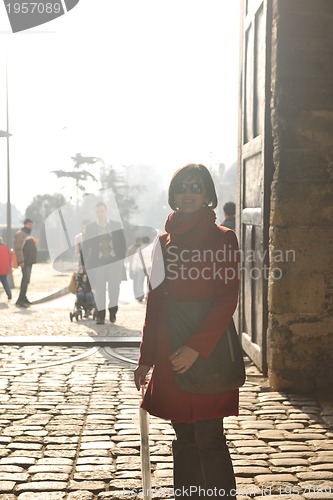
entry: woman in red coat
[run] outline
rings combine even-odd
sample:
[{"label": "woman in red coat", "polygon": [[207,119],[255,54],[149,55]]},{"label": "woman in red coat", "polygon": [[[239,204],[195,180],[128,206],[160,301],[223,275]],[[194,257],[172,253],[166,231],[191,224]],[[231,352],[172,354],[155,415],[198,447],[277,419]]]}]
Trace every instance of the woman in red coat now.
[{"label": "woman in red coat", "polygon": [[12,296],[8,276],[11,270],[11,253],[9,247],[4,244],[2,239],[0,236],[0,280],[5,290],[8,300],[11,300]]},{"label": "woman in red coat", "polygon": [[[196,394],[180,390],[175,383],[175,375],[185,373],[199,356],[208,358],[228,326],[236,307],[239,287],[238,250],[237,239],[233,231],[215,224],[216,192],[210,173],[203,165],[189,164],[177,171],[172,178],[169,189],[169,204],[174,211],[169,216],[165,225],[166,233],[161,235],[155,249],[151,278],[152,289],[149,293],[139,361],[134,375],[137,388],[144,385],[148,371],[153,366],[153,371],[146,390],[142,405],[149,413],[171,421],[177,437],[173,444],[175,498],[236,498],[234,473],[223,429],[223,416],[238,415],[238,390],[214,394]],[[166,309],[166,299],[172,302],[211,301],[211,307],[198,328],[186,343],[176,350],[172,349]],[[165,279],[157,286],[153,286],[161,269],[165,270]]]}]

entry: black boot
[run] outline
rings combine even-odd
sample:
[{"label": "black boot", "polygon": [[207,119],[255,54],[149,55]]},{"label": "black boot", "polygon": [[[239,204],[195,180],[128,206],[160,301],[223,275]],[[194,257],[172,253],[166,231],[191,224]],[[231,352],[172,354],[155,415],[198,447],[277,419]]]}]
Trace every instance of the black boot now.
[{"label": "black boot", "polygon": [[116,306],[109,308],[110,322],[113,323],[116,321],[116,314],[118,310],[118,306]]},{"label": "black boot", "polygon": [[99,310],[97,313],[96,325],[97,324],[99,324],[100,325],[105,323],[105,310]]}]

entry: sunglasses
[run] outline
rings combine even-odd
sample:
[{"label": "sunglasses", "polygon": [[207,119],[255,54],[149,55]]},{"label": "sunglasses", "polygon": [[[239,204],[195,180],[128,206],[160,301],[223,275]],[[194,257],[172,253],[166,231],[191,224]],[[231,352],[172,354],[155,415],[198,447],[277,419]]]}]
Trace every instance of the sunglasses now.
[{"label": "sunglasses", "polygon": [[180,183],[175,185],[174,189],[174,193],[177,194],[183,194],[187,193],[189,189],[192,194],[200,194],[202,193],[204,188],[202,183],[192,182],[194,183],[187,183],[183,182],[185,183]]}]

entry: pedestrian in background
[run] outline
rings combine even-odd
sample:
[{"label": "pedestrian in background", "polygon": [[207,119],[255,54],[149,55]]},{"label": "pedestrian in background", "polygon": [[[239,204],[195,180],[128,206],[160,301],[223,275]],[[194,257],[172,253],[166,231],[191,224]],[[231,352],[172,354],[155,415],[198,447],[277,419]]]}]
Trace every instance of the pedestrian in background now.
[{"label": "pedestrian in background", "polygon": [[[149,369],[153,369],[141,406],[151,414],[171,421],[177,437],[172,445],[174,465],[174,498],[217,498],[236,499],[235,477],[223,427],[223,418],[232,415],[238,415],[239,395],[238,390],[210,394],[206,393],[200,394],[179,389],[176,383],[176,376],[183,374],[192,367],[198,356],[208,359],[227,328],[237,305],[239,281],[238,272],[238,245],[235,233],[229,229],[216,225],[214,209],[217,205],[217,197],[213,181],[207,168],[202,165],[190,164],[176,171],[169,186],[169,204],[174,211],[169,216],[165,225],[166,233],[158,237],[163,257],[156,246],[152,265],[151,284],[161,265],[165,267],[165,278],[162,284],[149,291],[139,362],[134,374],[137,389],[144,385]],[[192,334],[187,342],[176,349],[172,349],[172,332],[169,326],[170,308],[173,304],[180,310],[185,301],[189,305],[190,315],[204,303],[210,303],[209,308],[201,320],[200,327]],[[182,319],[185,329],[190,324],[191,316]],[[222,261],[218,256],[221,252],[226,256]],[[210,495],[211,491],[220,491],[224,493]]]},{"label": "pedestrian in background", "polygon": [[107,206],[102,200],[95,205],[96,221],[87,225],[83,238],[82,245],[82,253],[84,262],[84,266],[89,278],[94,294],[95,301],[97,309],[97,315],[96,324],[104,324],[106,313],[106,291],[107,289],[109,300],[108,306],[110,322],[114,323],[116,319],[121,281],[126,279],[126,273],[124,264],[124,260],[126,255],[126,243],[123,229],[120,223],[114,220],[109,219],[108,214]]},{"label": "pedestrian in background", "polygon": [[147,236],[143,236],[141,244],[137,249],[134,255],[131,256],[131,261],[130,276],[133,280],[133,290],[135,298],[140,302],[142,302],[145,296],[145,279],[147,282],[151,270],[152,250],[150,243],[150,238]]},{"label": "pedestrian in background", "polygon": [[31,234],[33,222],[30,218],[26,218],[23,223],[23,227],[14,235],[14,250],[16,257],[18,266],[20,266],[22,271],[22,277],[19,296],[16,303],[17,306],[25,308],[29,307],[31,304],[27,297],[27,292],[30,281],[33,263],[35,265],[37,258],[37,249],[35,241]]},{"label": "pedestrian in background", "polygon": [[3,243],[2,237],[0,237],[0,281],[2,284],[6,293],[9,301],[12,297],[10,285],[8,277],[11,271],[11,252],[8,246]]},{"label": "pedestrian in background", "polygon": [[230,201],[224,204],[223,209],[224,213],[224,217],[225,217],[221,225],[222,226],[235,230],[235,218],[236,206],[234,202]]}]

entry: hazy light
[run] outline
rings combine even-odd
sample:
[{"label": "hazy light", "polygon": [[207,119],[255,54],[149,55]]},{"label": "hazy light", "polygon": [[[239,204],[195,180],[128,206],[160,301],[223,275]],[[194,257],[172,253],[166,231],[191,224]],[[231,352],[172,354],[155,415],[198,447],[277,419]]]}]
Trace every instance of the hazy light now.
[{"label": "hazy light", "polygon": [[[239,5],[236,0],[146,1],[81,0],[77,7],[66,15],[36,30],[39,36],[32,36],[31,32],[16,34],[0,34],[3,43],[0,55],[0,64],[4,65],[5,45],[8,53],[11,125],[12,202],[23,211],[34,195],[60,191],[64,183],[48,172],[61,169],[70,170],[74,164],[70,157],[77,153],[101,157],[108,163],[120,168],[124,164],[148,164],[168,174],[188,161],[199,161],[205,163],[221,161],[228,163],[235,160],[237,152],[238,28]],[[0,79],[0,116],[4,116],[4,84]],[[0,201],[6,200],[5,183],[1,181]],[[0,31],[9,30],[0,11]],[[0,156],[4,158],[4,150],[0,140]],[[4,123],[0,122],[0,129],[5,129]],[[91,172],[98,175],[91,165]]]}]

